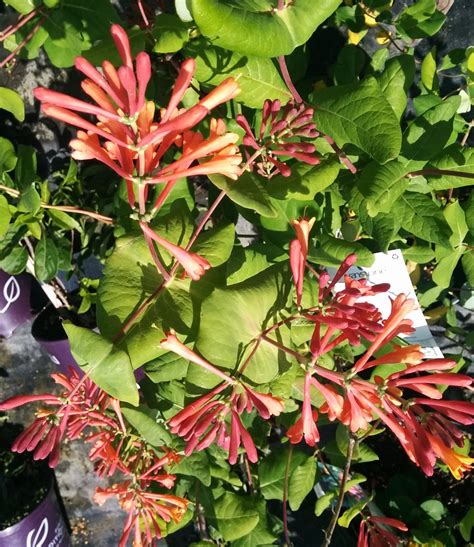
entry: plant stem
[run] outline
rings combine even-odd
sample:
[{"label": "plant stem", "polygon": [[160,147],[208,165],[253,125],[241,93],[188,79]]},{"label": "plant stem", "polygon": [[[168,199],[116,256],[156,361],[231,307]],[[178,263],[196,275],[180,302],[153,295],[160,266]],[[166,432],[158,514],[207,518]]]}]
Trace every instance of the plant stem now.
[{"label": "plant stem", "polygon": [[[77,208],[73,206],[67,206],[46,204],[41,201],[40,206],[41,208],[57,210],[67,212],[73,214],[78,214],[90,217],[101,222],[105,224],[113,224],[114,220],[110,217],[97,213]],[[20,197],[21,193],[19,191],[1,184],[0,185],[0,190],[11,196],[16,198]]]},{"label": "plant stem", "polygon": [[283,78],[294,99],[298,104],[303,102],[302,98],[296,89],[293,83],[287,67],[286,61],[284,56],[279,56],[278,61]]},{"label": "plant stem", "polygon": [[2,42],[11,35],[15,33],[22,27],[38,13],[36,8],[26,15],[19,18],[16,24],[8,27],[2,32],[0,32],[0,43]]},{"label": "plant stem", "polygon": [[4,59],[0,64],[0,68],[4,68],[16,55],[31,39],[37,31],[43,24],[48,17],[43,17],[28,34],[19,45],[15,48],[13,52]]},{"label": "plant stem", "polygon": [[417,171],[408,173],[406,176],[410,178],[421,175],[438,175],[455,176],[459,177],[464,178],[474,179],[474,173],[463,172],[459,172],[451,170],[438,169],[434,168],[428,168]]},{"label": "plant stem", "polygon": [[340,149],[333,139],[328,135],[323,134],[324,139],[329,143],[335,152],[338,156],[340,161],[347,167],[352,174],[355,174],[357,171],[357,169],[348,158],[341,148]]},{"label": "plant stem", "polygon": [[217,198],[209,208],[205,215],[201,219],[193,235],[189,241],[186,247],[186,251],[190,251],[189,250],[212,215],[219,204],[223,199],[226,195],[224,191],[221,191]]},{"label": "plant stem", "polygon": [[348,479],[354,450],[357,440],[353,435],[350,435],[346,459],[346,463],[341,481],[339,493],[333,516],[329,525],[325,533],[325,539],[321,547],[327,547],[330,545],[335,528],[341,511],[345,493],[345,487]]},{"label": "plant stem", "polygon": [[306,358],[305,358],[297,352],[288,348],[282,344],[270,338],[265,335],[262,335],[261,338],[272,345],[276,347],[282,351],[292,356],[301,363],[306,363],[308,362]]},{"label": "plant stem", "polygon": [[283,520],[285,540],[288,547],[291,547],[291,543],[289,531],[288,527],[287,502],[288,497],[289,477],[289,473],[292,456],[293,450],[293,445],[290,445],[288,455],[285,471],[284,483],[283,502]]}]

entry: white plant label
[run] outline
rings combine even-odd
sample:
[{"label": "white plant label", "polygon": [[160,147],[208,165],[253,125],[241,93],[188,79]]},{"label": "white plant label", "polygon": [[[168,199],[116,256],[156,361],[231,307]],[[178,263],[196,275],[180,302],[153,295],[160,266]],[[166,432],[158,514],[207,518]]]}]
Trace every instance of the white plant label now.
[{"label": "white plant label", "polygon": [[[366,278],[371,284],[390,283],[390,288],[388,292],[364,298],[363,300],[376,305],[379,309],[384,319],[390,314],[391,308],[390,300],[403,293],[418,303],[417,297],[406,267],[402,252],[398,249],[382,253],[375,253],[374,263],[369,267],[353,266],[348,270],[347,275],[354,279]],[[409,343],[421,345],[425,358],[442,358],[443,354],[434,339],[420,307],[406,316],[413,322],[414,333],[400,336]],[[342,280],[335,285],[335,292],[342,290],[345,286]],[[328,271],[332,278],[337,270],[329,267]]]},{"label": "white plant label", "polygon": [[3,290],[3,297],[5,301],[5,305],[0,309],[0,314],[6,313],[12,304],[17,301],[20,296],[21,292],[19,284],[15,277],[10,276],[4,285]]}]

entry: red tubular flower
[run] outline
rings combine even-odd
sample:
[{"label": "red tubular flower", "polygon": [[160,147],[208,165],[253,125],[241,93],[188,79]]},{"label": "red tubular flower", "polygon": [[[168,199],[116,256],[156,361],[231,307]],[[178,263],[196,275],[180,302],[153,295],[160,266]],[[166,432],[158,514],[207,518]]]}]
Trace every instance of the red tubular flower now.
[{"label": "red tubular flower", "polygon": [[115,484],[109,488],[97,488],[94,501],[101,506],[109,497],[116,497],[120,505],[128,514],[119,543],[119,547],[125,547],[133,531],[133,544],[137,547],[152,544],[154,540],[162,538],[159,519],[169,523],[172,519],[176,524],[181,520],[187,509],[188,501],[182,498],[173,495],[153,493],[143,489],[141,485],[130,481]]},{"label": "red tubular flower", "polygon": [[304,437],[305,442],[312,447],[319,441],[320,437],[315,421],[318,415],[316,411],[312,409],[310,388],[311,384],[311,374],[307,372],[304,379],[304,389],[302,411],[301,418],[291,427],[287,430],[287,435],[293,445],[301,442],[302,438]]},{"label": "red tubular flower", "polygon": [[[266,178],[270,178],[279,173],[285,176],[290,176],[291,168],[285,163],[289,157],[313,165],[319,164],[319,159],[315,156],[316,148],[312,143],[304,140],[311,140],[317,137],[318,133],[313,122],[314,109],[290,102],[282,109],[280,101],[265,100],[263,107],[261,124],[255,134],[243,114],[236,117],[236,121],[246,132],[242,143],[251,151],[246,152],[248,159],[256,155],[256,159],[250,162],[250,169],[256,164],[258,173]],[[277,159],[283,157],[285,161]]]},{"label": "red tubular flower", "polygon": [[292,241],[290,245],[290,263],[297,295],[297,305],[300,306],[303,290],[303,284],[306,265],[306,261],[308,252],[309,236],[311,229],[316,219],[314,218],[309,219],[305,218],[298,219],[291,222],[295,230],[298,239]]},{"label": "red tubular flower", "polygon": [[361,521],[359,531],[357,547],[398,547],[401,543],[399,539],[396,535],[389,531],[387,527],[395,528],[401,531],[408,531],[407,527],[402,521],[395,519],[386,517],[364,516]]},{"label": "red tubular flower", "polygon": [[74,370],[70,368],[70,377],[63,374],[51,374],[55,382],[64,388],[64,392],[59,396],[50,394],[12,397],[0,404],[0,410],[9,410],[28,403],[40,401],[54,408],[38,409],[35,421],[19,435],[12,445],[12,450],[16,452],[34,452],[34,460],[42,460],[48,458],[49,467],[55,467],[59,460],[60,443],[66,435],[71,439],[77,438],[86,427],[94,420],[103,423],[108,419],[101,416],[100,412],[106,409],[110,402],[110,398],[86,377],[82,378]]},{"label": "red tubular flower", "polygon": [[155,232],[144,222],[140,222],[140,226],[145,235],[155,241],[175,257],[184,269],[186,273],[190,276],[192,280],[197,281],[204,275],[205,271],[211,268],[211,266],[207,260],[194,253],[189,252],[176,245],[173,244],[160,236]]}]

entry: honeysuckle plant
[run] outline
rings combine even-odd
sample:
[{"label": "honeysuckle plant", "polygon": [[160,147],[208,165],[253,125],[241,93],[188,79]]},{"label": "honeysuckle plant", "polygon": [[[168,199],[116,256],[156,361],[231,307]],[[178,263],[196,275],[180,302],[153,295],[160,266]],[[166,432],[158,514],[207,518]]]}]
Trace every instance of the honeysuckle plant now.
[{"label": "honeysuckle plant", "polygon": [[[389,506],[383,516],[372,506],[378,495],[355,466],[381,458],[371,447],[380,436],[399,447],[408,462],[426,476],[464,478],[473,464],[467,428],[473,422],[474,406],[467,398],[472,379],[461,371],[463,364],[450,358],[426,359],[422,347],[406,341],[414,327],[407,315],[419,305],[405,294],[391,295],[389,280],[375,285],[346,275],[353,265],[371,265],[375,251],[402,248],[425,306],[451,291],[451,276],[461,260],[463,281],[472,284],[472,202],[468,185],[473,176],[467,114],[473,57],[470,48],[450,53],[438,64],[433,50],[421,62],[421,78],[415,76],[414,41],[436,33],[446,18],[433,1],[420,0],[394,17],[389,3],[294,0],[243,1],[195,0],[167,5],[154,19],[144,3],[137,1],[136,26],[127,30],[110,15],[110,36],[84,42],[74,56],[57,50],[53,31],[43,45],[53,63],[76,68],[85,78],[81,82],[82,97],[41,87],[34,90],[43,115],[75,129],[71,155],[81,166],[100,165],[101,182],[113,194],[113,206],[103,212],[100,198],[75,207],[68,203],[67,214],[98,227],[105,223],[113,232],[97,297],[97,332],[65,323],[72,350],[85,375],[53,375],[61,390],[44,395],[15,395],[0,404],[0,411],[40,401],[34,423],[17,439],[13,448],[57,465],[61,440],[83,438],[91,444],[90,456],[100,477],[112,477],[113,485],[97,489],[96,502],[115,496],[127,514],[119,544],[148,545],[192,522],[202,543],[234,546],[291,544],[298,531],[292,520],[302,505],[315,502],[314,486],[319,485],[314,518],[324,546],[337,543],[336,528],[347,528],[359,545],[395,545],[418,538],[417,524]],[[347,39],[332,66],[321,75],[310,56],[320,26],[342,30]],[[50,2],[25,15],[7,32],[10,42],[33,25],[37,14],[62,24],[62,16],[76,28],[69,4]],[[443,70],[456,70],[462,82],[460,88],[441,95],[439,81]],[[392,310],[386,317],[370,299],[377,295],[389,295]],[[379,46],[370,58],[360,45],[375,32]],[[404,117],[411,86],[418,87],[411,119]],[[256,234],[241,234],[241,217],[253,224]],[[22,190],[5,183],[9,197],[22,200]],[[4,229],[16,234],[17,225],[9,220]],[[321,489],[327,475],[336,485]],[[80,32],[86,32],[90,22],[85,15]],[[48,209],[50,202],[42,199],[37,210]],[[58,195],[49,210],[62,208]],[[31,52],[32,37],[21,50]]]}]

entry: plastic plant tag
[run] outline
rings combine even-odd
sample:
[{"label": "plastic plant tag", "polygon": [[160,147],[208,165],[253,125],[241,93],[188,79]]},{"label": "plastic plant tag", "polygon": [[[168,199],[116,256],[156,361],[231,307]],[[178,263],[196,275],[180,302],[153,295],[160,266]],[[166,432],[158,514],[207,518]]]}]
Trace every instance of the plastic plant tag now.
[{"label": "plastic plant tag", "polygon": [[[375,259],[371,267],[352,266],[346,274],[355,279],[367,278],[371,284],[390,283],[390,288],[388,292],[364,298],[363,300],[375,304],[379,309],[384,319],[389,315],[391,308],[390,299],[402,293],[418,302],[413,285],[409,276],[401,250],[397,249],[384,253],[374,253]],[[432,335],[422,311],[420,307],[406,316],[413,321],[414,332],[408,335],[400,335],[406,342],[412,344],[420,344],[426,358],[442,358],[443,354]],[[344,281],[335,284],[335,291],[338,292],[344,288]],[[328,271],[332,278],[337,270],[330,267]]]}]

